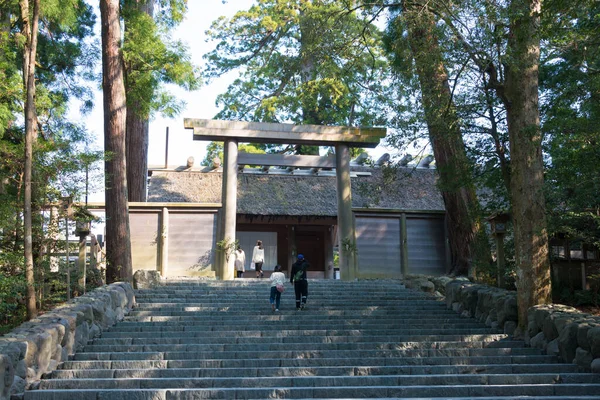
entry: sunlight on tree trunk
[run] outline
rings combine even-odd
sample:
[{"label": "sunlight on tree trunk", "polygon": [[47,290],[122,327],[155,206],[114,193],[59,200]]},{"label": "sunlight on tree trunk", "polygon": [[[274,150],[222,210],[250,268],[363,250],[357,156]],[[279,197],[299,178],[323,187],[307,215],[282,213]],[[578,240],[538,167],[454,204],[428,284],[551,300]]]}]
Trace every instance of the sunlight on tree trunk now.
[{"label": "sunlight on tree trunk", "polygon": [[472,179],[472,173],[466,153],[459,122],[448,82],[448,76],[443,61],[442,53],[435,31],[435,20],[432,14],[426,10],[424,4],[406,2],[404,12],[404,16],[407,25],[409,42],[419,78],[429,135],[433,150],[440,179],[439,184],[446,208],[448,234],[451,256],[451,273],[465,275],[474,267],[475,244],[481,224],[478,213],[479,209]]},{"label": "sunlight on tree trunk", "polygon": [[542,138],[540,128],[538,86],[540,43],[539,31],[541,4],[541,0],[513,0],[510,7],[511,21],[508,52],[512,55],[512,62],[507,70],[506,82],[507,118],[510,141],[511,163],[511,183],[512,216],[515,232],[515,247],[517,270],[517,281],[519,320],[519,329],[524,330],[527,325],[527,310],[534,305],[551,303],[550,268],[548,250],[548,236],[546,222],[545,197],[543,192],[544,170],[542,155]]},{"label": "sunlight on tree trunk", "polygon": [[[127,176],[128,200],[132,202],[145,202],[147,198],[148,162],[149,128],[149,114],[141,112],[144,108],[137,99],[127,99],[126,132]],[[128,7],[135,7],[138,12],[144,13],[151,17],[153,16],[154,0],[147,0],[145,1],[134,1]],[[133,78],[131,75],[132,71],[125,69],[124,72],[125,77],[126,93],[135,89],[131,87]],[[129,24],[125,21],[125,30],[127,31]]]},{"label": "sunlight on tree trunk", "polygon": [[25,268],[27,287],[27,299],[26,303],[27,313],[27,320],[37,317],[37,310],[35,288],[33,253],[32,226],[32,180],[33,158],[33,146],[37,135],[35,99],[35,65],[37,49],[37,42],[39,15],[39,0],[33,0],[33,15],[29,18],[29,0],[21,0],[20,3],[23,28],[22,32],[26,41],[23,51],[23,76],[26,95],[25,106],[25,132],[24,179],[25,183],[24,190],[24,246]]},{"label": "sunlight on tree trunk", "polygon": [[122,281],[132,281],[132,263],[127,195],[125,135],[126,125],[126,111],[125,92],[123,76],[123,65],[121,57],[121,33],[118,0],[101,0],[100,5],[102,29],[102,50],[104,110],[104,130],[106,159],[105,164],[105,179],[106,183],[105,194],[106,213],[107,257],[107,267],[106,272],[107,282]]}]

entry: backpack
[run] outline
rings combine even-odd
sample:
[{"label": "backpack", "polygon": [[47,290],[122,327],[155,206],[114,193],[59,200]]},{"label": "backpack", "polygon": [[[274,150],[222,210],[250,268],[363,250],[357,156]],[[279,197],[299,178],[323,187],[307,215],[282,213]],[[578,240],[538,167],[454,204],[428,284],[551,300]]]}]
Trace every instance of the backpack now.
[{"label": "backpack", "polygon": [[301,267],[300,270],[298,270],[294,276],[294,281],[300,280],[305,272],[307,268],[307,263],[305,262],[303,262]]}]

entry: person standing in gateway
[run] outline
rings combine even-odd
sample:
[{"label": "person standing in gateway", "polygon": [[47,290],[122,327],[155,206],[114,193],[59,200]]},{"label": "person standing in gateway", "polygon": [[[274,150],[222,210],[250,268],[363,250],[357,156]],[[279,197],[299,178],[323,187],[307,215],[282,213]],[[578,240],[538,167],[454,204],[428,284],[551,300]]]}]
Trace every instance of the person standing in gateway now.
[{"label": "person standing in gateway", "polygon": [[236,277],[238,278],[242,278],[245,271],[245,253],[239,245],[237,249],[234,254],[235,255],[235,259],[234,264],[237,275]]},{"label": "person standing in gateway", "polygon": [[264,248],[261,240],[257,240],[257,245],[253,248],[252,261],[255,265],[256,275],[257,278],[261,278],[263,277],[263,273],[262,268],[264,260]]},{"label": "person standing in gateway", "polygon": [[298,254],[297,261],[293,264],[292,269],[290,276],[290,283],[294,286],[296,301],[296,310],[299,311],[304,309],[307,300],[308,292],[307,270],[310,266],[302,254]]}]

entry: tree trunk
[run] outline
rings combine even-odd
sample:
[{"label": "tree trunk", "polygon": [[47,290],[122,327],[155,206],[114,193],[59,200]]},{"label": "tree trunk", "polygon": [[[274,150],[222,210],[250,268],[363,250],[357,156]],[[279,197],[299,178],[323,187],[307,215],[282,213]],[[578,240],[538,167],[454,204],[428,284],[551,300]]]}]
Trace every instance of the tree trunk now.
[{"label": "tree trunk", "polygon": [[[140,111],[145,109],[137,100],[132,100],[129,95],[130,91],[133,90],[134,83],[130,77],[131,71],[126,68],[124,72],[125,77],[127,104],[126,127],[127,171],[128,200],[134,202],[146,202],[147,198],[148,158],[149,132],[149,114]],[[131,0],[127,6],[134,7],[138,11],[146,14],[152,17],[153,13],[154,0]],[[127,21],[124,28],[128,29]]]},{"label": "tree trunk", "polygon": [[126,123],[126,112],[125,93],[123,77],[123,66],[120,49],[121,34],[119,8],[119,0],[100,0],[101,21],[103,77],[102,81],[104,110],[104,134],[106,158],[105,163],[105,194],[107,249],[106,253],[107,261],[106,276],[107,282],[122,281],[132,281],[132,264],[127,194],[125,135]]},{"label": "tree trunk", "polygon": [[148,161],[149,129],[149,118],[138,115],[135,110],[140,108],[135,101],[128,104],[127,108],[126,127],[127,175],[128,200],[132,202],[147,202]]},{"label": "tree trunk", "polygon": [[539,119],[538,75],[540,44],[538,28],[540,21],[541,0],[512,0],[510,8],[511,21],[508,48],[512,62],[507,68],[505,88],[507,119],[510,142],[511,166],[510,186],[511,190],[512,216],[515,234],[515,246],[517,273],[517,286],[519,327],[522,333],[527,328],[527,311],[531,306],[549,303],[551,299],[550,266],[549,262],[545,204],[543,189],[544,172],[541,146],[542,138]]},{"label": "tree trunk", "polygon": [[24,246],[25,272],[27,284],[27,297],[26,302],[27,320],[37,317],[37,311],[35,287],[33,255],[32,224],[32,179],[33,157],[33,145],[36,139],[37,130],[36,121],[35,94],[35,62],[37,50],[37,41],[39,14],[39,0],[33,0],[33,14],[30,21],[29,14],[29,0],[21,0],[20,3],[23,28],[22,32],[26,39],[23,54],[23,77],[26,95],[25,106],[25,123],[24,188]]},{"label": "tree trunk", "polygon": [[440,47],[435,32],[435,19],[422,3],[405,3],[404,15],[407,25],[409,42],[419,78],[426,120],[439,176],[439,186],[446,206],[448,226],[448,236],[451,255],[451,273],[466,275],[472,266],[476,240],[480,227],[479,209],[472,180],[472,173],[465,149],[458,118],[452,98]]}]

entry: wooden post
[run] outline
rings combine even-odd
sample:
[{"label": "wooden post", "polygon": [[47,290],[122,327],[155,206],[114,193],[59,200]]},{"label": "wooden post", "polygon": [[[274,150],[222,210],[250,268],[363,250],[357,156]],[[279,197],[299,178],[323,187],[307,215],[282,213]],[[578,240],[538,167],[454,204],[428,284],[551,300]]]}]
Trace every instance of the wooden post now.
[{"label": "wooden post", "polygon": [[401,213],[400,225],[401,233],[401,269],[402,277],[406,278],[409,272],[408,258],[407,225],[406,217],[406,213]]},{"label": "wooden post", "polygon": [[333,257],[334,259],[333,248],[333,226],[328,226],[325,232],[324,246],[325,248],[325,279],[334,279]]},{"label": "wooden post", "polygon": [[350,178],[350,154],[348,145],[344,144],[336,144],[336,171],[337,193],[339,241],[339,263],[341,278],[343,280],[352,280],[356,278],[356,245],[355,234],[353,226],[351,187]]},{"label": "wooden post", "polygon": [[497,260],[497,271],[498,277],[497,279],[499,288],[504,288],[505,284],[505,267],[504,244],[504,233],[496,233],[495,236],[496,240]]},{"label": "wooden post", "polygon": [[67,301],[71,299],[70,271],[70,265],[69,232],[69,217],[72,213],[72,198],[69,196],[63,196],[62,199],[65,215],[65,244],[66,264],[65,268],[66,274],[66,292]]},{"label": "wooden post", "polygon": [[[50,232],[51,242],[50,247],[48,250],[49,254],[56,253],[57,244],[59,236],[59,214],[58,210],[56,206],[51,206],[50,211],[50,224],[53,228]],[[49,263],[50,271],[55,272],[59,272],[59,258],[54,255],[49,255]]]},{"label": "wooden post", "polygon": [[[224,143],[223,185],[222,187],[223,235],[218,239],[221,243],[229,245],[236,240],[237,186],[237,177],[238,149],[237,140],[233,139],[227,139]],[[223,280],[230,280],[234,279],[234,257],[228,253],[230,249],[226,248],[222,258],[220,260],[220,264],[217,269],[218,277]]]},{"label": "wooden post", "polygon": [[96,237],[93,233],[90,236],[90,269],[94,269],[95,270],[97,269],[98,261],[99,245]]},{"label": "wooden post", "polygon": [[292,225],[288,225],[288,254],[287,264],[288,277],[291,273],[292,266],[296,259],[297,251],[296,244],[295,227]]},{"label": "wooden post", "polygon": [[79,245],[78,266],[78,270],[79,274],[78,283],[82,289],[84,294],[86,291],[86,275],[87,271],[86,266],[86,247],[87,235],[80,234],[79,239]]},{"label": "wooden post", "polygon": [[[65,235],[66,235],[65,239],[66,247],[65,251],[66,255],[66,269],[67,301],[71,299],[70,276],[70,262],[69,257],[70,259],[69,242],[69,227],[68,210],[65,216]],[[70,209],[70,204],[69,207]]]},{"label": "wooden post", "polygon": [[161,229],[160,236],[160,246],[159,253],[160,255],[159,272],[163,278],[167,276],[168,270],[168,242],[169,210],[165,206],[162,210],[161,222],[160,229]]}]

